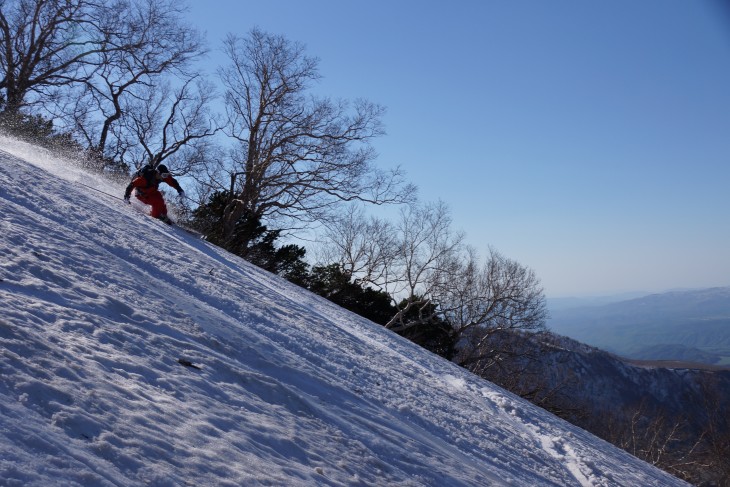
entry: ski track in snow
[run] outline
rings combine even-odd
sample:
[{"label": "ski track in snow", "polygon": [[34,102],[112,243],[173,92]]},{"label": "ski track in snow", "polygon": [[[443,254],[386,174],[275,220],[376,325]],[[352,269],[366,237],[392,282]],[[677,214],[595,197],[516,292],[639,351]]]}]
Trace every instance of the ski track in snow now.
[{"label": "ski track in snow", "polygon": [[[118,200],[124,189],[62,162],[43,150],[0,136],[0,482],[1,486],[239,486],[243,485],[408,486],[677,486],[686,484],[387,331],[281,279],[268,274],[186,232],[151,219]],[[177,359],[185,359],[200,368],[183,367]],[[106,196],[79,183],[113,195]]]},{"label": "ski track in snow", "polygon": [[563,465],[573,476],[582,487],[610,486],[610,476],[599,470],[594,463],[578,454],[568,440],[575,438],[571,432],[566,437],[556,436],[538,423],[534,423],[522,417],[522,413],[511,399],[502,394],[489,390],[484,390],[483,395],[496,403],[502,410],[515,417],[520,424],[525,438],[532,438],[536,445],[549,454]]}]

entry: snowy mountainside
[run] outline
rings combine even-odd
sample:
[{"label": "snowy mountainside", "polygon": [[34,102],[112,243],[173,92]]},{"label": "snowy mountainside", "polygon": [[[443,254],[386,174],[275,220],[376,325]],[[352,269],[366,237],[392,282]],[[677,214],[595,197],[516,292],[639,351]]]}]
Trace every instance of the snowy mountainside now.
[{"label": "snowy mountainside", "polygon": [[368,321],[261,270],[177,228],[170,227],[134,211],[115,198],[82,187],[79,182],[119,196],[123,189],[59,162],[44,151],[0,137],[0,486],[74,486],[295,485],[484,486],[488,485],[563,486],[672,486],[684,483]]}]

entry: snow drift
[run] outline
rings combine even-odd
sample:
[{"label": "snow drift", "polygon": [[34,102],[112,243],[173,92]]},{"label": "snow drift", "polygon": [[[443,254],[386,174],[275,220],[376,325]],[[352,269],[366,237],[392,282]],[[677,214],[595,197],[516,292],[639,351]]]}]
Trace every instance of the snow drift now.
[{"label": "snow drift", "polygon": [[119,196],[123,190],[31,146],[3,138],[0,150],[0,485],[177,486],[323,485],[452,486],[522,485],[529,486],[669,486],[686,484],[372,323],[261,270],[177,228],[169,227],[133,210],[118,199],[89,189],[82,184]]}]

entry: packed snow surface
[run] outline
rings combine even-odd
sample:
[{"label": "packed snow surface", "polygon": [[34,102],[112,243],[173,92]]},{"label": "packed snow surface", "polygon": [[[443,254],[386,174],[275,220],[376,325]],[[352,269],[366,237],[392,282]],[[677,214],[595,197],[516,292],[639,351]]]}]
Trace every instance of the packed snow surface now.
[{"label": "packed snow surface", "polygon": [[178,228],[170,227],[135,210],[118,199],[124,190],[34,147],[0,137],[0,485],[5,486],[422,486],[669,486],[686,484],[376,325],[257,268]]}]

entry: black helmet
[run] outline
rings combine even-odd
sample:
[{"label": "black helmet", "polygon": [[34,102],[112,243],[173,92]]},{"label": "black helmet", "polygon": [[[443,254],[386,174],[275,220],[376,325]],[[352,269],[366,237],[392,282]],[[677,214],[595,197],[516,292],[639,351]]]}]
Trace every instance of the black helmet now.
[{"label": "black helmet", "polygon": [[170,174],[170,172],[168,168],[163,164],[162,164],[157,167],[157,169],[158,171],[163,178],[169,176]]}]

